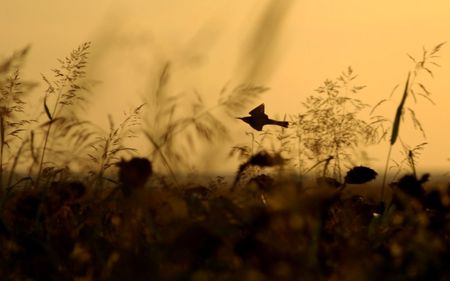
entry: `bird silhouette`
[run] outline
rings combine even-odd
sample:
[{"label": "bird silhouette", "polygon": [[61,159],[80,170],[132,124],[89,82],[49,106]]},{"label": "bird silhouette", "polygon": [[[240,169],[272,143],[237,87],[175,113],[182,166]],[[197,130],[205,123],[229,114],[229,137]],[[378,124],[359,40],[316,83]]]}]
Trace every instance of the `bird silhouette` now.
[{"label": "bird silhouette", "polygon": [[263,103],[249,112],[250,116],[243,117],[239,117],[236,119],[240,119],[248,124],[254,129],[260,131],[262,131],[263,126],[266,125],[275,125],[287,128],[289,123],[286,121],[280,121],[274,120],[269,118],[267,114],[265,114],[265,108],[264,103]]}]

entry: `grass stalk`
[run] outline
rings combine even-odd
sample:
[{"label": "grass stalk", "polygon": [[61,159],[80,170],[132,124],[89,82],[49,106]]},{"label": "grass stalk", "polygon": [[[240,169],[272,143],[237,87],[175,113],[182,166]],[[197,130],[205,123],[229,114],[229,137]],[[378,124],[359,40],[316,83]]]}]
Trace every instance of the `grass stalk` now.
[{"label": "grass stalk", "polygon": [[59,102],[60,102],[61,97],[64,86],[62,86],[59,91],[57,97],[56,101],[54,105],[52,113],[49,112],[48,107],[46,103],[46,99],[44,99],[44,108],[46,112],[49,119],[48,128],[46,132],[45,133],[44,141],[41,155],[39,163],[38,173],[36,179],[36,188],[38,188],[40,184],[40,179],[42,174],[43,166],[45,158],[45,154],[47,149],[48,144],[52,126],[55,120],[55,116],[57,112]]},{"label": "grass stalk", "polygon": [[405,104],[408,93],[411,74],[409,71],[405,86],[404,92],[401,100],[397,108],[396,113],[394,120],[390,141],[390,146],[389,151],[387,157],[385,168],[382,185],[381,188],[381,202],[385,201],[384,200],[384,193],[386,181],[387,172],[391,153],[393,145],[394,145],[398,137],[400,128],[401,118],[403,110],[404,104]]},{"label": "grass stalk", "polygon": [[385,165],[384,173],[383,178],[381,190],[380,197],[380,201],[383,202],[384,202],[384,194],[385,186],[387,175],[388,167],[390,159],[392,149],[393,145],[390,145]]},{"label": "grass stalk", "polygon": [[151,135],[147,132],[144,132],[146,136],[155,148],[155,150],[159,153],[164,164],[169,171],[176,185],[178,186],[178,183],[177,178],[168,160],[164,154],[161,148]]},{"label": "grass stalk", "polygon": [[4,152],[5,138],[5,124],[3,116],[1,116],[0,119],[0,142],[1,140],[0,149],[0,191],[3,191],[3,176],[4,172],[3,165]]},{"label": "grass stalk", "polygon": [[24,147],[26,143],[26,141],[23,141],[17,151],[12,164],[11,169],[9,172],[7,183],[6,187],[7,187],[8,191],[10,189],[13,178],[17,165],[19,158],[22,153]]}]

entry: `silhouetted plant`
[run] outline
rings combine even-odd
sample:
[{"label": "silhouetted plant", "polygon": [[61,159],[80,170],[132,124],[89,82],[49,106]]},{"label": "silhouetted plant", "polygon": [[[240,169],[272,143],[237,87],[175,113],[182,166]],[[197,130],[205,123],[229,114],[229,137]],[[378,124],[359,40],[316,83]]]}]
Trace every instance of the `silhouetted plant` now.
[{"label": "silhouetted plant", "polygon": [[[425,132],[413,108],[406,103],[409,93],[417,104],[417,97],[420,96],[424,98],[428,101],[434,104],[433,100],[431,98],[431,92],[427,89],[423,83],[419,82],[420,74],[424,71],[433,77],[432,67],[440,66],[436,61],[439,56],[440,51],[445,42],[436,45],[431,51],[427,51],[424,47],[421,59],[416,59],[408,54],[409,58],[414,62],[414,69],[408,75],[403,93],[402,98],[397,108],[392,126],[392,130],[390,138],[390,145],[387,157],[381,190],[381,196],[380,194],[381,201],[384,201],[384,190],[389,162],[392,148],[396,142],[399,135],[401,122],[406,108],[410,115],[411,120],[415,128],[419,130],[425,138]],[[388,100],[381,100],[373,110],[377,107]],[[395,87],[393,92],[395,91],[396,87]]]},{"label": "silhouetted plant", "polygon": [[[237,148],[243,162],[239,167],[234,185],[248,175],[245,188],[233,193],[221,177],[209,183],[180,183],[175,186],[163,179],[152,182],[152,188],[143,188],[153,173],[153,161],[138,157],[117,162],[119,186],[127,199],[107,196],[108,190],[100,188],[99,197],[89,192],[90,185],[71,179],[63,157],[71,159],[65,151],[77,143],[81,148],[93,144],[99,154],[91,153],[95,176],[106,170],[129,150],[123,140],[133,136],[138,125],[141,107],[135,108],[117,127],[111,122],[110,130],[99,135],[88,122],[80,120],[67,109],[76,109],[70,103],[58,104],[61,108],[55,116],[48,108],[50,96],[44,102],[44,114],[50,121],[40,126],[50,134],[39,182],[44,189],[36,189],[28,176],[13,183],[8,178],[7,195],[0,199],[0,275],[8,280],[208,280],[212,279],[237,280],[295,280],[300,278],[310,280],[372,279],[381,280],[445,280],[450,273],[448,267],[450,226],[448,222],[450,190],[427,192],[423,185],[430,180],[428,174],[417,177],[417,158],[425,143],[412,148],[403,144],[404,158],[401,164],[407,164],[411,172],[392,185],[394,193],[393,206],[381,210],[368,198],[330,188],[306,188],[290,177],[273,178],[266,170],[285,166],[295,144],[293,130],[301,133],[302,127],[252,134],[251,144]],[[171,113],[170,104],[174,106],[173,118],[160,111],[162,135],[153,135],[158,162],[167,155],[168,167],[175,164],[169,150],[178,150],[175,137],[187,137],[190,133],[193,141],[198,138],[213,144],[222,136],[220,127],[217,132],[209,115],[213,109],[229,109],[231,119],[247,111],[244,102],[228,107],[225,101],[209,109],[197,94],[197,101],[162,102]],[[13,170],[20,159],[26,160],[23,153],[30,153],[34,165],[41,164],[42,145],[35,145],[41,141],[38,129],[26,131],[21,144],[8,136],[3,165]],[[316,183],[341,188],[346,184],[360,184],[374,179],[377,173],[369,167],[355,166],[347,172],[344,183],[328,176],[336,156],[324,153],[310,169],[322,168],[322,175]],[[16,62],[0,63],[0,89],[6,87],[5,69]],[[367,124],[374,127],[383,125],[381,118]],[[255,94],[243,97],[246,102],[254,103]],[[232,104],[240,99],[241,91],[228,101]],[[14,84],[22,83],[10,72]],[[0,99],[0,106],[10,101]],[[11,124],[4,131],[14,131]],[[298,142],[303,145],[304,138],[297,138]],[[254,187],[261,199],[255,198]],[[164,128],[167,124],[175,126],[170,129]],[[158,104],[155,111],[164,109]],[[68,100],[75,102],[75,95]],[[339,87],[337,97],[343,91]],[[81,169],[82,176],[88,170]],[[352,100],[343,98],[342,103]],[[181,148],[180,157],[185,157]]]},{"label": "silhouetted plant", "polygon": [[335,179],[336,178],[328,177],[317,177],[316,180],[316,184],[317,182],[318,186],[326,186],[336,188],[338,188],[342,186],[342,183]]},{"label": "silhouetted plant", "polygon": [[233,184],[232,188],[236,187],[236,186],[244,172],[244,171],[250,167],[260,167],[262,168],[267,167],[271,167],[280,166],[284,164],[285,164],[285,159],[284,159],[279,155],[281,154],[272,154],[268,153],[265,151],[261,151],[251,156],[247,161],[240,165]]},{"label": "silhouetted plant", "polygon": [[121,157],[126,156],[125,153],[133,154],[136,150],[136,149],[126,146],[124,142],[128,139],[132,139],[138,136],[136,131],[141,124],[142,117],[141,116],[144,106],[144,104],[135,108],[129,113],[126,114],[120,124],[116,127],[110,115],[109,118],[109,132],[104,134],[103,136],[97,136],[95,142],[91,146],[93,152],[87,154],[89,158],[97,167],[89,172],[95,179],[95,186],[100,187],[103,182],[105,172],[111,167],[121,162]]},{"label": "silhouetted plant", "polygon": [[344,179],[344,185],[345,183],[352,184],[362,184],[375,179],[378,174],[372,169],[368,167],[362,166],[356,166],[358,167],[354,167],[348,171]]},{"label": "silhouetted plant", "polygon": [[[17,142],[23,140],[24,134],[27,127],[33,120],[25,118],[24,111],[26,103],[23,97],[32,91],[36,84],[22,79],[20,73],[23,67],[25,58],[29,51],[29,47],[25,47],[0,63],[0,190],[3,190],[4,178],[4,171],[7,164],[9,156],[15,157],[18,153],[20,155],[21,150],[16,150],[18,145]],[[12,164],[7,181],[9,185],[16,167]],[[9,149],[9,154],[6,154],[6,149]]]},{"label": "silhouetted plant", "polygon": [[341,74],[336,80],[325,80],[324,85],[316,89],[317,94],[308,96],[303,104],[306,110],[306,112],[295,117],[296,121],[295,124],[297,131],[297,135],[301,137],[300,142],[306,151],[304,152],[309,159],[314,161],[327,158],[332,157],[331,165],[324,171],[324,177],[328,174],[337,179],[341,178],[342,165],[350,159],[349,150],[361,144],[368,143],[376,143],[382,133],[376,125],[381,120],[376,120],[373,122],[365,122],[360,115],[369,107],[359,99],[351,96],[358,93],[366,87],[352,84],[357,77],[350,66],[346,71]]},{"label": "silhouetted plant", "polygon": [[425,148],[428,143],[424,142],[415,146],[411,148],[405,143],[401,142],[402,146],[402,157],[401,161],[392,160],[393,164],[390,168],[390,170],[395,169],[397,170],[392,177],[393,182],[397,178],[400,173],[404,172],[411,173],[415,176],[417,176],[416,164],[420,155]]},{"label": "silhouetted plant", "polygon": [[269,192],[276,188],[275,181],[273,178],[265,174],[260,174],[250,179],[249,183],[255,183],[258,187],[259,190],[263,192]]},{"label": "silhouetted plant", "polygon": [[[45,156],[47,152],[50,138],[52,134],[52,128],[57,126],[59,133],[63,132],[67,136],[67,132],[80,124],[79,120],[71,109],[75,104],[85,99],[79,93],[83,88],[82,80],[85,76],[85,68],[87,64],[87,60],[90,43],[87,42],[82,44],[76,49],[72,51],[70,55],[63,59],[58,60],[60,64],[59,68],[53,69],[54,77],[53,81],[44,76],[42,77],[47,86],[43,103],[44,110],[48,120],[43,126],[44,131],[43,142],[38,165],[38,170],[36,178],[36,183],[38,186],[45,164]],[[49,107],[49,100],[52,100],[53,105]],[[54,139],[58,139],[56,136]]]},{"label": "silhouetted plant", "polygon": [[267,91],[267,88],[249,85],[240,85],[231,90],[225,87],[220,91],[217,104],[209,106],[205,103],[200,93],[194,91],[192,100],[188,100],[189,96],[186,92],[176,96],[170,93],[170,64],[166,63],[162,69],[155,89],[147,100],[149,107],[146,116],[144,134],[153,147],[151,158],[157,167],[161,164],[167,168],[175,179],[175,170],[189,166],[188,162],[199,141],[209,144],[216,142],[225,142],[229,137],[228,129],[224,124],[223,115],[234,118],[263,92]]},{"label": "silhouetted plant", "polygon": [[149,178],[152,174],[152,167],[151,163],[148,159],[144,158],[139,158],[135,157],[128,161],[122,160],[116,164],[119,168],[119,181],[121,185],[121,189],[125,196],[130,196],[133,191],[143,188],[145,184]]},{"label": "silhouetted plant", "polygon": [[412,174],[408,174],[401,177],[399,181],[391,184],[394,190],[393,196],[391,204],[395,205],[399,209],[403,210],[410,207],[414,208],[423,207],[424,202],[425,198],[425,190],[423,186],[429,180],[430,174],[424,174],[420,179],[416,177],[417,176]]}]

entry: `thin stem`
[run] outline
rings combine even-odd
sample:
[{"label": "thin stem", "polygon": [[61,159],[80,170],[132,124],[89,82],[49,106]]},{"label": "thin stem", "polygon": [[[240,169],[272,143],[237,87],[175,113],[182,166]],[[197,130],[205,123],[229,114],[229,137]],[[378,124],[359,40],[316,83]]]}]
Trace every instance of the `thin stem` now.
[{"label": "thin stem", "polygon": [[39,165],[38,174],[36,180],[36,188],[38,188],[40,184],[40,178],[42,173],[43,165],[45,157],[45,153],[47,149],[48,143],[49,138],[52,126],[55,119],[55,117],[63,90],[65,86],[61,86],[61,87],[58,93],[57,97],[52,113],[50,122],[48,125],[48,129],[45,136],[43,148]]},{"label": "thin stem", "polygon": [[383,179],[381,191],[380,197],[380,201],[383,202],[384,202],[384,192],[386,180],[387,174],[388,166],[390,159],[390,157],[392,149],[393,146],[391,144],[390,146],[387,157]]},{"label": "thin stem", "polygon": [[3,189],[3,162],[4,154],[5,136],[5,132],[4,119],[2,115],[0,118],[0,127],[1,125],[0,132],[0,142],[1,140],[0,149],[0,194]]},{"label": "thin stem", "polygon": [[48,126],[48,131],[47,129],[44,141],[43,149],[40,160],[39,165],[38,173],[36,181],[36,188],[38,188],[39,187],[40,179],[42,171],[45,154],[47,148],[49,136],[50,134],[51,126],[53,122],[50,122]]},{"label": "thin stem", "polygon": [[416,171],[414,158],[412,150],[409,150],[408,157],[414,177],[417,179],[417,175]]},{"label": "thin stem", "polygon": [[17,152],[15,157],[14,158],[13,163],[10,170],[7,182],[7,186],[8,190],[11,186],[11,182],[12,184],[13,177],[18,161],[18,160],[27,141],[23,141]]},{"label": "thin stem", "polygon": [[190,125],[194,124],[196,121],[200,119],[204,116],[225,104],[221,103],[216,105],[215,105],[208,108],[203,111],[195,116],[191,118],[189,118],[190,122],[184,126],[182,127],[177,127],[179,128],[178,130],[174,130],[171,134],[166,135],[165,140],[164,138],[165,141],[159,145],[160,148],[167,144],[167,139],[182,132],[187,129]]},{"label": "thin stem", "polygon": [[169,171],[172,176],[174,180],[176,185],[178,185],[178,182],[175,174],[172,168],[164,154],[161,149],[161,146],[159,146],[150,134],[146,132],[144,132],[147,138],[148,138],[155,148],[155,151],[158,151],[165,165]]},{"label": "thin stem", "polygon": [[99,170],[96,181],[95,186],[97,188],[102,188],[103,186],[103,181],[102,181],[105,170],[105,167],[108,162],[108,151],[110,143],[111,137],[111,132],[109,136],[105,141],[105,144],[100,165]]}]

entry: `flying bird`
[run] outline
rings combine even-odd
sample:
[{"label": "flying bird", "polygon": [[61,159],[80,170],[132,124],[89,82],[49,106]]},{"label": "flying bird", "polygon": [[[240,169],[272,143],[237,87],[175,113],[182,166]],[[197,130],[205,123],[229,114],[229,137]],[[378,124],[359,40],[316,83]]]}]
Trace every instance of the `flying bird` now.
[{"label": "flying bird", "polygon": [[250,116],[243,117],[239,117],[236,119],[240,119],[242,120],[248,124],[254,129],[260,131],[262,131],[263,126],[266,125],[274,125],[281,126],[287,128],[289,123],[286,121],[279,121],[271,119],[269,119],[268,115],[265,114],[265,108],[264,103],[263,103],[249,112]]}]

